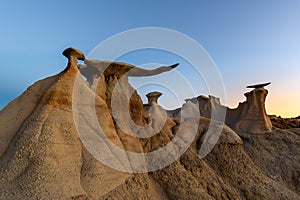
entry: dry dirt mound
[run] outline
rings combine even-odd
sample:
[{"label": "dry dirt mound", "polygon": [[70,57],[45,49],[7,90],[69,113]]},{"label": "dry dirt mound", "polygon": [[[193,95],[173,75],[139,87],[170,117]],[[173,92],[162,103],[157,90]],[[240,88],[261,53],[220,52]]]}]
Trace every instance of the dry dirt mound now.
[{"label": "dry dirt mound", "polygon": [[275,180],[283,185],[300,194],[300,156],[299,152],[300,142],[300,131],[296,129],[280,129],[274,128],[272,132],[263,134],[258,134],[254,133],[250,134],[241,133],[240,135],[244,142],[244,148],[245,150],[254,162],[266,175]]},{"label": "dry dirt mound", "polygon": [[[84,139],[92,143],[96,137],[96,133],[91,124],[89,117],[90,101],[75,101],[73,95],[75,79],[80,89],[79,96],[95,95],[89,84],[82,79],[77,68],[77,60],[69,54],[72,49],[68,53],[69,62],[66,70],[55,76],[37,82],[0,112],[0,199],[299,199],[299,180],[299,135],[294,134],[297,130],[286,132],[287,136],[282,132],[273,132],[276,136],[273,141],[272,136],[254,135],[240,134],[245,141],[244,143],[238,135],[227,126],[223,127],[221,135],[212,151],[203,159],[197,155],[207,133],[211,120],[205,118],[197,119],[192,118],[181,121],[169,117],[159,133],[149,138],[136,138],[125,133],[117,124],[113,116],[108,100],[111,94],[112,86],[116,84],[115,77],[99,77],[103,84],[96,92],[95,103],[96,120],[111,143],[107,143],[103,138],[99,138],[101,151],[109,154],[122,165],[133,168],[136,164],[134,157],[124,154],[119,154],[113,150],[112,144],[128,152],[145,153],[160,149],[169,143],[178,135],[183,143],[192,135],[191,128],[196,122],[199,126],[192,143],[178,159],[167,166],[155,171],[140,173],[131,173],[115,170],[98,161],[82,142]],[[143,110],[142,100],[126,80],[120,86],[125,93],[126,98],[130,97],[131,102],[127,102],[132,117],[136,123],[143,124],[151,129],[155,129],[158,123],[153,119],[149,119],[148,112]],[[89,126],[92,134],[91,138],[81,138],[78,133],[74,117],[74,104],[79,105],[80,119]],[[273,159],[275,164],[280,163],[280,168],[272,166],[267,162]],[[154,111],[160,113],[161,107],[155,104]],[[259,148],[259,144],[264,145],[272,145],[272,150],[265,146]],[[183,135],[178,134],[180,128],[185,130]],[[273,177],[273,172],[270,168],[274,169],[278,177]],[[258,160],[259,150],[264,152]],[[144,162],[156,162],[155,158]],[[216,121],[213,126],[221,126]],[[180,143],[174,147],[181,149]],[[76,53],[77,58],[83,55]],[[289,175],[284,178],[286,171]],[[289,157],[284,158],[283,153]],[[170,157],[175,156],[170,152]]]},{"label": "dry dirt mound", "polygon": [[270,116],[270,120],[271,120],[273,126],[277,128],[283,129],[300,128],[300,116],[295,118],[282,118],[279,116],[280,117],[274,116]]}]

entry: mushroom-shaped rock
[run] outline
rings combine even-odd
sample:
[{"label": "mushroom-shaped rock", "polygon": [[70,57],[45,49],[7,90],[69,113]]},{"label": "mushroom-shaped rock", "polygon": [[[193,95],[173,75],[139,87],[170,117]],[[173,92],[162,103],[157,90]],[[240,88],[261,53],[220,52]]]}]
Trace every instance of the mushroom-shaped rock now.
[{"label": "mushroom-shaped rock", "polygon": [[62,54],[69,59],[74,58],[76,58],[78,60],[85,60],[85,57],[83,53],[79,50],[75,48],[70,47],[70,48],[65,49]]},{"label": "mushroom-shaped rock", "polygon": [[256,88],[254,89],[262,88],[266,86],[271,84],[271,82],[267,82],[269,83],[265,83],[252,85],[247,86],[247,88]]},{"label": "mushroom-shaped rock", "polygon": [[146,96],[148,99],[148,104],[150,105],[157,104],[158,98],[163,94],[160,92],[154,91],[156,92],[151,92],[146,95]]},{"label": "mushroom-shaped rock", "polygon": [[72,68],[77,69],[78,64],[78,60],[85,60],[85,56],[84,55],[80,50],[70,47],[70,48],[65,49],[62,54],[66,57],[68,58],[68,64],[67,69]]},{"label": "mushroom-shaped rock", "polygon": [[237,109],[227,109],[226,123],[230,125],[233,129],[239,132],[258,133],[267,132],[272,131],[272,124],[266,112],[265,105],[265,101],[268,91],[262,87],[258,87],[249,92],[245,93],[247,100],[239,105]]}]

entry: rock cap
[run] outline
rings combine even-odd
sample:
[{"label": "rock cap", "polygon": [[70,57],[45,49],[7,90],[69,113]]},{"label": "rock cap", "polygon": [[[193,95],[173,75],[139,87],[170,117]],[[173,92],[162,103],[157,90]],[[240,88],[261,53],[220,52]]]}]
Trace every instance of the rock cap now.
[{"label": "rock cap", "polygon": [[79,50],[75,48],[71,47],[66,49],[65,49],[62,54],[69,59],[74,58],[76,58],[78,60],[85,60],[85,57],[83,53]]},{"label": "rock cap", "polygon": [[157,104],[157,102],[158,98],[163,94],[160,92],[154,91],[156,92],[151,92],[146,95],[146,96],[148,99],[148,104]]},{"label": "rock cap", "polygon": [[262,88],[272,83],[270,82],[266,83],[251,85],[247,86],[247,88],[256,88],[254,89]]}]

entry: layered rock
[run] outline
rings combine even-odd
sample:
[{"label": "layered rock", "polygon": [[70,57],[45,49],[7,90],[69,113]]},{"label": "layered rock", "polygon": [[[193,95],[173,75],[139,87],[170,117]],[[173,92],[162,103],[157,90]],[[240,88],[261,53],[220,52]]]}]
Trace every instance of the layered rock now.
[{"label": "layered rock", "polygon": [[175,118],[185,117],[186,118],[199,118],[200,116],[218,121],[224,121],[225,119],[226,110],[227,108],[220,103],[220,98],[210,95],[207,97],[203,95],[190,99],[185,99],[186,103],[182,106],[182,108],[174,110],[175,111],[168,111],[169,115]]},{"label": "layered rock", "polygon": [[265,101],[268,91],[261,87],[253,90],[249,92],[245,93],[247,100],[239,105],[236,109],[228,109],[227,112],[226,123],[235,130],[241,132],[259,133],[272,131],[272,124],[266,112],[265,105]]},{"label": "layered rock", "polygon": [[[222,127],[223,123],[213,123],[209,118],[181,117],[185,120],[180,120],[167,116],[164,109],[154,100],[149,101],[151,105],[143,106],[140,96],[129,84],[126,76],[120,76],[122,69],[122,64],[115,69],[110,69],[102,76],[97,70],[88,77],[89,83],[83,80],[77,68],[77,59],[84,59],[83,54],[75,49],[67,49],[64,54],[68,57],[68,65],[64,71],[52,77],[37,82],[0,112],[0,199],[255,199],[299,199],[298,187],[294,187],[294,182],[290,184],[290,179],[297,178],[297,169],[287,168],[292,175],[283,181],[269,177],[270,172],[259,168],[266,167],[264,163],[253,161],[244,150],[243,142],[239,136],[226,125],[222,129],[216,145],[206,158],[201,159],[198,153],[209,131]],[[152,172],[133,173],[117,170],[99,161],[99,155],[107,155],[107,162],[115,161],[125,168],[134,168],[136,160],[125,153],[132,152],[144,154],[159,150],[172,142],[176,144],[167,154],[163,154],[164,161],[175,155],[187,140],[193,141],[178,158],[167,166]],[[142,130],[157,131],[158,133],[148,138],[141,138],[137,135],[130,135],[122,130],[119,123],[123,117],[125,121],[131,119]],[[284,153],[294,153],[298,163],[299,152],[287,150]],[[99,133],[95,124],[101,125],[103,136]],[[87,126],[82,136],[80,123]],[[91,146],[99,150],[96,154],[91,151]],[[157,159],[146,160],[146,163],[155,163]],[[123,154],[115,149],[127,150]],[[293,140],[299,140],[294,133]],[[284,169],[285,164],[281,162],[281,168]],[[119,113],[113,113],[116,107]],[[196,131],[192,130],[196,123]],[[247,145],[251,146],[246,137]],[[291,148],[297,149],[297,144]],[[86,141],[90,146],[85,145]]]},{"label": "layered rock", "polygon": [[222,105],[219,98],[209,95],[208,97],[201,95],[195,98],[190,99],[186,99],[186,103],[179,109],[172,111],[168,111],[168,115],[174,117],[174,118],[182,116],[183,110],[188,110],[187,114],[193,117],[197,117],[198,109],[201,116],[219,121],[224,122],[234,130],[240,132],[259,133],[268,132],[272,131],[272,124],[269,117],[266,112],[265,103],[266,98],[268,91],[262,87],[271,83],[261,84],[257,85],[249,86],[250,88],[255,87],[252,91],[245,93],[246,98],[247,98],[245,102],[239,104],[239,106],[235,109],[231,109]]}]

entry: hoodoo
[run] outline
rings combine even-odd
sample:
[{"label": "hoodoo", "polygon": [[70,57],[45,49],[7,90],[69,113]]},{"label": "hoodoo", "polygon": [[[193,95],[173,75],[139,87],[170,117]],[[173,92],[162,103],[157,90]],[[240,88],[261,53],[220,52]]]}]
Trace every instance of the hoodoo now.
[{"label": "hoodoo", "polygon": [[[82,52],[73,48],[68,48],[63,53],[68,59],[67,67],[56,75],[36,82],[21,95],[0,111],[0,200],[63,199],[91,200],[96,199],[159,199],[163,200],[176,199],[277,199],[284,200],[299,199],[299,168],[300,158],[298,149],[300,145],[298,134],[287,131],[276,130],[276,134],[265,135],[259,133],[248,134],[248,137],[241,137],[226,125],[197,115],[200,105],[206,111],[224,109],[217,97],[190,99],[181,109],[183,114],[177,113],[168,115],[164,108],[158,104],[157,100],[161,93],[155,92],[148,94],[149,104],[144,104],[136,90],[128,83],[128,76],[149,76],[172,70],[177,64],[150,70],[146,70],[124,63],[86,60]],[[247,100],[231,113],[232,126],[239,131],[255,132],[269,130],[264,104],[267,90],[260,87],[246,94]],[[205,158],[199,157],[202,146],[211,149]],[[84,60],[87,69],[78,67],[77,60]],[[86,76],[89,84],[81,76]],[[127,132],[129,128],[134,134]]]},{"label": "hoodoo", "polygon": [[269,91],[263,87],[271,83],[267,83],[265,84],[259,84],[246,87],[249,88],[254,88],[252,91],[245,93],[246,98],[247,98],[245,102],[239,104],[238,109],[227,109],[227,116],[226,121],[228,125],[237,131],[255,133],[268,132],[272,131],[272,124],[266,112],[265,103],[266,97]]},{"label": "hoodoo", "polygon": [[148,104],[152,105],[153,104],[157,104],[158,98],[163,94],[159,92],[151,92],[146,95],[148,99]]}]

